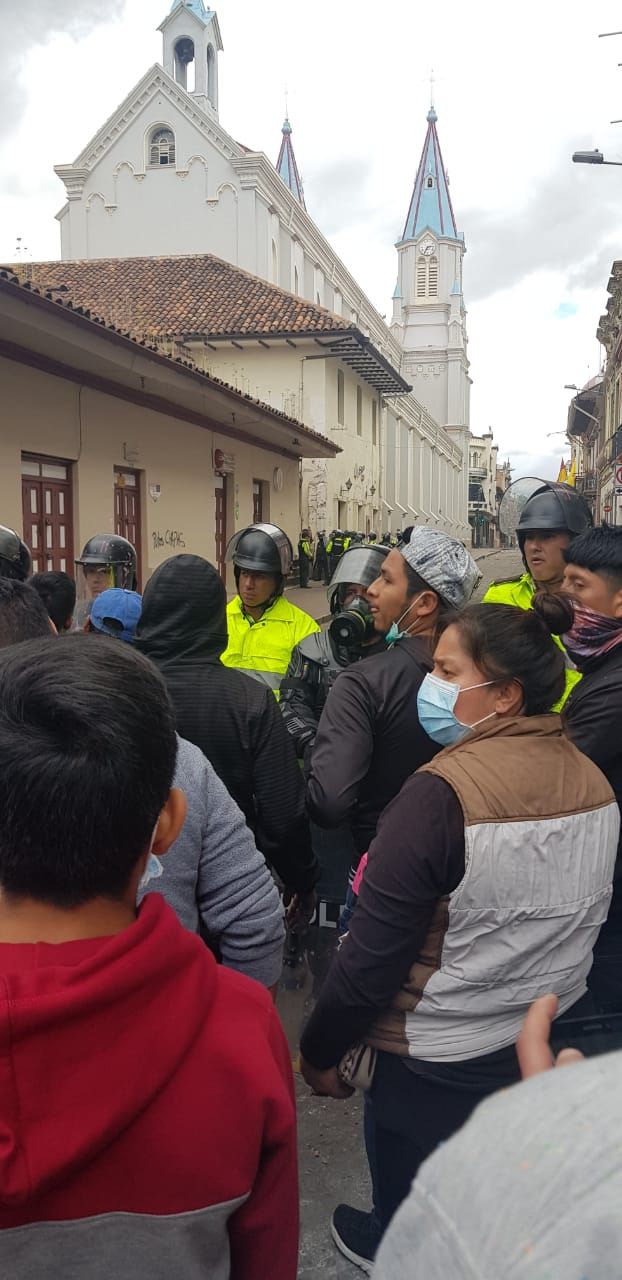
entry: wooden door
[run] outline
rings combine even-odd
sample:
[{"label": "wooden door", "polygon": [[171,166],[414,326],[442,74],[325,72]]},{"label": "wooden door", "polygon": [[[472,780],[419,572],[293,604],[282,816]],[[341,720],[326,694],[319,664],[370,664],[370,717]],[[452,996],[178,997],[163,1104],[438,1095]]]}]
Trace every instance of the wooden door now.
[{"label": "wooden door", "polygon": [[33,457],[27,457],[22,460],[22,499],[24,539],[32,552],[33,572],[62,571],[74,575],[74,564],[72,500],[70,465],[56,460]]},{"label": "wooden door", "polygon": [[135,547],[137,559],[137,575],[138,581],[137,590],[140,591],[141,567],[141,521],[140,498],[140,473],[135,471],[116,469],[114,477],[114,503],[115,533],[127,539]]},{"label": "wooden door", "polygon": [[225,477],[216,475],[215,480],[215,534],[216,566],[222,581],[226,584],[226,568],[225,557],[227,540],[226,535],[227,524],[226,513],[226,482]]}]

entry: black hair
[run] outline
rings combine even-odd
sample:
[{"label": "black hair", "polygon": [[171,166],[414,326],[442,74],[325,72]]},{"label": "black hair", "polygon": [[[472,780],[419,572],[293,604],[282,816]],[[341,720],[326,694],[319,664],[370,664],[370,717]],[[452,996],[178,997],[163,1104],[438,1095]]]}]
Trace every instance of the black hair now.
[{"label": "black hair", "polygon": [[74,611],[76,599],[76,587],[74,579],[62,571],[50,571],[34,574],[29,580],[29,585],[33,587],[40,597],[49,615],[59,632],[65,630],[70,622]]},{"label": "black hair", "polygon": [[574,617],[572,605],[566,598],[541,592],[534,599],[534,608],[526,610],[510,605],[479,604],[467,606],[454,620],[463,646],[475,665],[489,681],[518,681],[523,690],[525,715],[530,716],[546,713],[561,698],[565,687],[565,662],[563,652],[551,637],[570,629]]},{"label": "black hair", "polygon": [[10,646],[22,641],[45,637],[51,639],[53,635],[47,610],[36,591],[28,583],[0,576],[0,649]]},{"label": "black hair", "polygon": [[116,900],[123,895],[138,860],[148,850],[152,832],[170,791],[175,767],[176,747],[172,708],[161,676],[149,661],[125,645],[103,638],[95,645],[89,636],[74,634],[60,644],[36,639],[0,652],[0,886],[8,896],[27,897],[63,908],[75,907],[101,895]]},{"label": "black hair", "polygon": [[603,525],[599,528],[591,528],[576,537],[563,553],[566,564],[572,564],[598,574],[608,580],[614,590],[622,589],[622,529]]}]

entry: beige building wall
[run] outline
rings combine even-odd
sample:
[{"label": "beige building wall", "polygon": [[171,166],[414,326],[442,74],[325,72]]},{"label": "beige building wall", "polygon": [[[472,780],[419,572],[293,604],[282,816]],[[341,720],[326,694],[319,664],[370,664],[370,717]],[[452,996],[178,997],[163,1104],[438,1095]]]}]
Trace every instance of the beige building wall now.
[{"label": "beige building wall", "polygon": [[[114,467],[137,470],[140,476],[142,585],[158,565],[178,551],[198,554],[215,563],[215,477],[212,451],[219,448],[234,458],[234,473],[227,476],[227,534],[253,520],[253,481],[262,481],[263,515],[285,529],[294,543],[299,531],[299,465],[295,459],[180,420],[5,359],[0,359],[0,386],[2,390],[2,421],[0,435],[0,522],[23,531],[21,471],[21,453],[42,455],[72,463],[74,555],[79,553],[85,541],[95,532],[114,531]],[[148,489],[159,484],[161,496],[154,502]]]},{"label": "beige building wall", "polygon": [[[207,372],[223,379],[240,390],[290,414],[340,447],[342,452],[332,460],[306,459],[302,465],[302,524],[309,524],[315,534],[320,529],[330,529],[339,523],[339,511],[344,527],[365,530],[367,520],[372,528],[379,518],[380,425],[381,405],[377,392],[346,365],[332,357],[320,358],[317,344],[298,341],[295,349],[284,344],[267,349],[256,345],[244,346],[242,350],[227,348],[207,352],[202,344],[188,344],[193,360],[202,363]],[[343,375],[344,395],[343,423],[338,420],[338,372]],[[357,391],[361,389],[361,420],[358,434]],[[376,408],[376,432],[373,440],[373,404]]]}]

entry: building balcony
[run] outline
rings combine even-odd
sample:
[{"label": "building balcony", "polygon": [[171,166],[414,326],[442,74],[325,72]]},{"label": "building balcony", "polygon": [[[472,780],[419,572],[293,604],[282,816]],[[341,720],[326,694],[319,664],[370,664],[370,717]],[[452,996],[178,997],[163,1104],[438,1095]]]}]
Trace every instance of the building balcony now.
[{"label": "building balcony", "polygon": [[595,471],[588,471],[580,475],[576,476],[575,487],[577,492],[587,498],[596,496],[597,490],[597,479]]},{"label": "building balcony", "polygon": [[487,478],[489,473],[487,467],[469,467],[469,479],[473,481],[480,481]]}]

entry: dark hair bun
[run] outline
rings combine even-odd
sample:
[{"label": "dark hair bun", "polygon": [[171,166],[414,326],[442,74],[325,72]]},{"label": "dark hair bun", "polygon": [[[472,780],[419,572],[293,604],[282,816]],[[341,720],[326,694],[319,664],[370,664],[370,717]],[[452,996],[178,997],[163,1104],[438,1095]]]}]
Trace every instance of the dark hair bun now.
[{"label": "dark hair bun", "polygon": [[560,594],[552,594],[541,589],[535,594],[532,604],[533,609],[542,620],[551,634],[557,636],[562,635],[570,630],[574,621],[574,610],[572,602],[567,596]]}]

